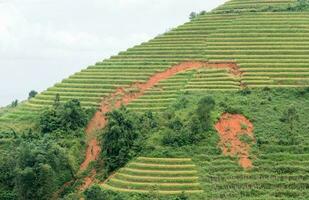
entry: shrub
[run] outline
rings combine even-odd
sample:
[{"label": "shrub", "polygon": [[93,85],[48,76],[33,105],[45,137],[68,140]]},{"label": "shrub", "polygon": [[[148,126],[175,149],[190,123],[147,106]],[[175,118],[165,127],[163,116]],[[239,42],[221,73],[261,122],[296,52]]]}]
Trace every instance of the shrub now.
[{"label": "shrub", "polygon": [[84,192],[86,200],[124,200],[120,195],[120,194],[110,191],[103,190],[99,185],[93,185],[93,186],[89,188]]},{"label": "shrub", "polygon": [[[180,147],[186,145],[190,145],[198,143],[202,139],[204,138],[204,132],[198,119],[194,114],[192,117],[185,125],[178,129],[172,129],[168,127],[163,130],[162,144],[165,145],[169,146]],[[182,122],[178,122],[181,123],[182,125]]]},{"label": "shrub", "polygon": [[251,90],[247,87],[243,88],[241,91],[240,89],[240,94],[245,95],[243,96],[251,94]]},{"label": "shrub", "polygon": [[241,108],[239,107],[234,107],[228,106],[224,108],[224,112],[226,113],[235,114],[243,114],[243,112]]}]

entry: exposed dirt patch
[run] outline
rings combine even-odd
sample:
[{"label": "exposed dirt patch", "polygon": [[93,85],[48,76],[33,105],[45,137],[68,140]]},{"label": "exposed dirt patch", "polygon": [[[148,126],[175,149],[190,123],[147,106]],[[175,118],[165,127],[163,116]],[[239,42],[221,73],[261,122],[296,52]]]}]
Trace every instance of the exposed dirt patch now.
[{"label": "exposed dirt patch", "polygon": [[218,132],[220,137],[220,141],[219,145],[224,155],[235,157],[236,155],[239,159],[239,164],[245,169],[249,169],[253,167],[252,162],[249,158],[250,148],[250,143],[255,142],[255,139],[253,133],[254,126],[247,118],[242,115],[237,114],[231,115],[233,114],[224,113],[221,117],[215,126],[215,127]]},{"label": "exposed dirt patch", "polygon": [[91,139],[88,144],[86,152],[86,156],[84,162],[81,164],[80,169],[82,171],[86,169],[89,165],[91,161],[97,160],[99,155],[100,151],[101,150],[97,140],[95,139]]}]

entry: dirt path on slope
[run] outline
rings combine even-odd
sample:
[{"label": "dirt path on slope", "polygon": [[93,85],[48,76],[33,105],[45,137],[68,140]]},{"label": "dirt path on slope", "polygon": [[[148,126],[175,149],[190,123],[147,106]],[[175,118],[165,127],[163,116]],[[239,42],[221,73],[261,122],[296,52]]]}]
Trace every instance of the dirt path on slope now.
[{"label": "dirt path on slope", "polygon": [[[87,137],[94,139],[89,140],[87,147],[86,154],[84,162],[80,165],[80,171],[86,170],[91,162],[97,160],[99,156],[101,150],[98,142],[93,135],[96,131],[103,129],[107,123],[106,114],[114,109],[120,108],[122,105],[126,105],[143,95],[145,91],[151,88],[161,81],[169,78],[175,75],[180,72],[202,68],[215,68],[226,69],[234,76],[240,76],[241,72],[238,66],[235,62],[212,62],[192,61],[187,62],[183,62],[179,64],[173,66],[162,72],[159,72],[151,76],[147,81],[142,83],[138,82],[132,84],[126,87],[121,87],[117,88],[115,92],[106,97],[102,100],[100,108],[89,123],[86,129]],[[85,177],[84,184],[79,188],[82,190],[86,188],[92,184],[93,178]]]},{"label": "dirt path on slope", "polygon": [[220,147],[224,155],[233,157],[237,156],[239,159],[239,164],[245,169],[249,169],[253,167],[252,162],[249,157],[250,155],[250,143],[255,141],[253,133],[254,126],[247,118],[242,115],[238,114],[230,114],[226,113],[221,116],[215,127],[220,137],[219,147]]}]

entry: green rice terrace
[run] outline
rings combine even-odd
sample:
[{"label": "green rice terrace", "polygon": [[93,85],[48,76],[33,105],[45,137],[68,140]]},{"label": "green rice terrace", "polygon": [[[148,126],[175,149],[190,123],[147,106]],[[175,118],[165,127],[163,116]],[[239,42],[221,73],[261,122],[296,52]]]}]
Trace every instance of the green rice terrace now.
[{"label": "green rice terrace", "polygon": [[230,0],[212,11],[191,15],[190,21],[150,40],[88,67],[13,108],[0,108],[0,199],[33,199],[140,200],[144,199],[173,200],[227,199],[232,200],[301,200],[309,199],[309,0]]}]

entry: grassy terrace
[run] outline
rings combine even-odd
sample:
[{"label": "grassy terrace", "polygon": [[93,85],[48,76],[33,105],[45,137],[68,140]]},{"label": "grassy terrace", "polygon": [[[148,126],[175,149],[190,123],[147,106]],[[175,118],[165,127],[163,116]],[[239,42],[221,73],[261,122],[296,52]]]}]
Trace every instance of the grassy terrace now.
[{"label": "grassy terrace", "polygon": [[200,92],[210,90],[238,90],[240,87],[240,80],[236,80],[239,78],[231,76],[226,70],[206,69],[202,69],[197,71],[185,87],[184,91],[195,92]]},{"label": "grassy terrace", "polygon": [[155,112],[159,112],[162,111],[168,107],[171,103],[175,101],[177,97],[181,94],[181,91],[193,75],[194,71],[187,71],[189,72],[180,73],[173,77],[169,79],[160,82],[153,88],[146,92],[143,96],[129,104],[128,109],[136,111],[143,111],[150,110]]},{"label": "grassy terrace", "polygon": [[185,158],[157,158],[139,157],[134,161],[130,162],[126,167],[121,169],[113,176],[106,182],[108,183],[102,185],[103,188],[112,190],[116,191],[127,192],[148,193],[153,190],[155,190],[159,193],[164,194],[175,194],[184,192],[189,193],[201,193],[202,191],[198,180],[196,168],[191,159]]}]

